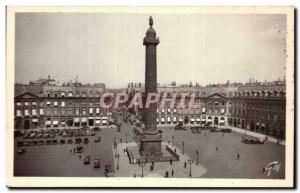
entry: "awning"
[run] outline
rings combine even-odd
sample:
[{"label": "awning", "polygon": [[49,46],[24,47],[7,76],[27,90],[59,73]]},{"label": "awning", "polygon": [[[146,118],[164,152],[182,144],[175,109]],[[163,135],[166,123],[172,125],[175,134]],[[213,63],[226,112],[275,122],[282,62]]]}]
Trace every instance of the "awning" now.
[{"label": "awning", "polygon": [[179,122],[183,122],[183,120],[180,116],[179,121]]},{"label": "awning", "polygon": [[196,118],[196,121],[199,122],[200,122],[200,118]]},{"label": "awning", "polygon": [[33,124],[34,123],[37,123],[38,121],[38,119],[32,119]]},{"label": "awning", "polygon": [[82,118],[81,121],[82,122],[87,122],[87,119],[86,118]]},{"label": "awning", "polygon": [[79,118],[75,118],[74,121],[75,123],[79,123]]},{"label": "awning", "polygon": [[45,123],[45,125],[51,125],[51,121],[49,120],[48,119]]},{"label": "awning", "polygon": [[61,121],[61,125],[65,125],[66,124],[65,121]]},{"label": "awning", "polygon": [[56,120],[54,120],[53,123],[53,125],[58,125],[58,121]]},{"label": "awning", "polygon": [[221,120],[218,122],[223,123],[226,121],[221,119],[219,119]]},{"label": "awning", "polygon": [[95,125],[99,126],[101,122],[99,121],[101,120],[95,120]]},{"label": "awning", "polygon": [[98,117],[95,117],[95,120],[100,120],[102,118]]},{"label": "awning", "polygon": [[203,118],[200,120],[205,121],[206,121],[206,118]]},{"label": "awning", "polygon": [[94,117],[90,117],[87,119],[91,120],[89,119],[94,119]]},{"label": "awning", "polygon": [[106,117],[102,117],[102,120],[105,120],[109,117],[104,116]]},{"label": "awning", "polygon": [[102,124],[106,124],[107,122],[107,120],[102,120]]},{"label": "awning", "polygon": [[191,118],[190,121],[193,122],[195,121],[194,118]]}]

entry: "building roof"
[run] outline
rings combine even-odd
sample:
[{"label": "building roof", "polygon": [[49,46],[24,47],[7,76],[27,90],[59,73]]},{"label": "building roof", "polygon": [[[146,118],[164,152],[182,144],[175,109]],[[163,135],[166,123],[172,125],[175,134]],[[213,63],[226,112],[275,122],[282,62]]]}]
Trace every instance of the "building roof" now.
[{"label": "building roof", "polygon": [[15,92],[14,96],[16,97],[25,93],[30,93],[34,95],[39,96],[42,92],[43,90],[41,85],[27,85],[15,84]]}]

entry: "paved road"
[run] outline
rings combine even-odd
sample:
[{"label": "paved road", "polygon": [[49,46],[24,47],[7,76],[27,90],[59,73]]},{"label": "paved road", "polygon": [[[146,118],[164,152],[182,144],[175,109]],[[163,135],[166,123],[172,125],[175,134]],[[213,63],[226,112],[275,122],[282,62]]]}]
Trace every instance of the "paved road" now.
[{"label": "paved road", "polygon": [[[196,160],[196,155],[195,151],[199,150],[199,161],[207,170],[203,177],[210,178],[284,178],[285,172],[284,168],[285,162],[285,146],[279,145],[272,143],[267,143],[263,145],[254,145],[241,143],[242,134],[237,133],[225,134],[224,136],[220,133],[212,133],[207,131],[205,136],[203,131],[201,134],[192,134],[189,130],[185,131],[174,130],[167,127],[160,128],[163,132],[163,141],[172,143],[172,135],[174,135],[174,144],[182,150],[182,141],[185,141],[184,149],[186,154]],[[83,159],[85,155],[91,155],[92,160],[97,157],[101,159],[102,166],[106,164],[113,164],[112,146],[115,138],[119,144],[121,139],[123,143],[126,142],[126,133],[128,142],[132,141],[133,134],[132,129],[134,126],[125,123],[121,120],[118,121],[122,122],[121,132],[117,132],[115,128],[105,128],[100,132],[95,134],[102,137],[102,142],[98,143],[93,142],[94,137],[90,137],[92,142],[86,146],[81,160],[80,161],[77,154],[71,154],[69,149],[73,149],[77,145],[68,145],[32,146],[26,147],[27,151],[24,155],[15,155],[14,175],[19,176],[104,176],[104,169],[94,169],[92,165],[83,165]],[[262,167],[273,161],[278,161],[282,163],[279,172],[273,172],[268,176],[262,172]],[[237,154],[240,154],[240,160],[236,159]],[[215,151],[217,146],[219,146],[219,150]]]}]

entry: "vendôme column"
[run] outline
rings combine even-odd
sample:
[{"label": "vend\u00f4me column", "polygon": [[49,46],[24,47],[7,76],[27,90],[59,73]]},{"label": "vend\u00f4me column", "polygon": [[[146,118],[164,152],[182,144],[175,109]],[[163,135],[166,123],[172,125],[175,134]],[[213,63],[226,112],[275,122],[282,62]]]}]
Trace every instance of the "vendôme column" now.
[{"label": "vend\u00f4me column", "polygon": [[[141,140],[140,147],[140,151],[142,155],[147,157],[148,160],[154,161],[161,156],[161,137],[158,132],[157,127],[157,104],[151,103],[148,109],[145,109],[144,116],[145,123],[145,127],[143,131],[143,136]],[[146,33],[146,37],[144,38],[143,43],[146,47],[146,55],[145,78],[145,96],[147,97],[149,93],[157,93],[157,72],[156,51],[156,47],[159,43],[159,39],[156,37],[156,33],[152,26],[154,21],[150,15],[149,22],[150,26]]]}]

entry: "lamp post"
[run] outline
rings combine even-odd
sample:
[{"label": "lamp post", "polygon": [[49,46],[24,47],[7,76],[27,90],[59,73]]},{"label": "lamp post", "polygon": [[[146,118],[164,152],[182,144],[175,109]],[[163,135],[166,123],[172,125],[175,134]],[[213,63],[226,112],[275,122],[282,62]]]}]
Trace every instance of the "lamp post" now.
[{"label": "lamp post", "polygon": [[196,152],[197,158],[196,165],[198,165],[198,159],[199,151],[197,149]]},{"label": "lamp post", "polygon": [[174,147],[174,135],[172,135],[172,144]]},{"label": "lamp post", "polygon": [[142,179],[143,177],[143,169],[145,165],[145,162],[144,161],[140,161],[140,165],[142,169]]},{"label": "lamp post", "polygon": [[184,155],[184,141],[182,141],[182,151]]},{"label": "lamp post", "polygon": [[191,166],[193,162],[194,161],[190,159],[189,158],[188,163],[190,166],[190,170],[189,177],[192,177],[191,168]]},{"label": "lamp post", "polygon": [[117,165],[117,170],[119,170],[119,159],[120,155],[118,153],[117,156],[117,162],[118,160]]}]

